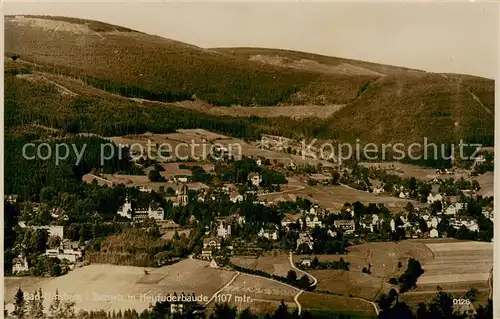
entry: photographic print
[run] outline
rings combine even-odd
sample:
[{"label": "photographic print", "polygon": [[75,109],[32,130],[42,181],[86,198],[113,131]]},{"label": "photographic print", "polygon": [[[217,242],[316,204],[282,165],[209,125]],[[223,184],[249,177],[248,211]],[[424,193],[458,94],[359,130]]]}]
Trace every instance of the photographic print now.
[{"label": "photographic print", "polygon": [[495,79],[498,73],[499,9],[494,2],[259,2],[3,2],[4,15],[4,215],[4,318],[33,319],[273,318],[492,319],[493,315],[494,179]]}]

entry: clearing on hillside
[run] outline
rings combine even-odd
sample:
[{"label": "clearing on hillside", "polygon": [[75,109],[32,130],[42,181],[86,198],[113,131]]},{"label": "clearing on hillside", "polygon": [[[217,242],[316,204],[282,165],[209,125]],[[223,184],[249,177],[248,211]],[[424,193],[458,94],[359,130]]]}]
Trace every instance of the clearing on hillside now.
[{"label": "clearing on hillside", "polygon": [[[32,293],[40,287],[46,293],[54,294],[57,288],[61,297],[68,296],[76,302],[75,308],[84,310],[101,309],[108,311],[130,308],[140,312],[148,308],[150,303],[154,304],[153,298],[163,297],[175,292],[179,295],[182,293],[205,297],[209,300],[215,292],[226,284],[234,276],[235,272],[209,268],[207,262],[191,259],[187,259],[175,264],[158,268],[149,268],[95,264],[76,269],[63,276],[41,280],[29,277],[15,278],[6,278],[4,287],[7,304],[13,302],[14,294],[19,287],[28,292]],[[44,304],[47,310],[50,301],[46,299]],[[149,271],[146,275],[144,270]]]}]

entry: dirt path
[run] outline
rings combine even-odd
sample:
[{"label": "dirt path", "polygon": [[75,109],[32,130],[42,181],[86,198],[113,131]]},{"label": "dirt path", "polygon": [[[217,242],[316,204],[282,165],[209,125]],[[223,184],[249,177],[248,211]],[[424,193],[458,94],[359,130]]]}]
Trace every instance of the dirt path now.
[{"label": "dirt path", "polygon": [[[312,287],[316,285],[318,281],[315,277],[304,271],[296,267],[293,262],[293,255],[291,251],[290,250],[289,256],[289,260],[291,267],[295,270],[304,274],[313,279],[313,283],[309,286]],[[301,312],[301,306],[298,300],[298,299],[300,296],[305,290],[300,290],[294,298],[294,300],[298,307],[298,313],[300,316]]]},{"label": "dirt path", "polygon": [[59,89],[60,93],[67,95],[73,96],[77,96],[78,94],[70,90],[64,86],[48,78],[41,73],[39,72],[34,72],[30,74],[18,74],[17,77],[22,78],[29,80],[31,79],[38,80],[36,79],[46,82],[55,86]]},{"label": "dirt path", "polygon": [[469,87],[467,87],[467,91],[473,98],[473,99],[481,105],[485,111],[491,115],[493,115],[492,111],[486,107],[476,95],[472,92],[471,92]]},{"label": "dirt path", "polygon": [[240,274],[240,272],[236,272],[236,273],[230,281],[216,292],[214,294],[204,305],[205,306],[209,305],[217,296],[218,294],[233,283]]},{"label": "dirt path", "polygon": [[303,186],[297,186],[297,188],[293,189],[286,190],[278,192],[266,193],[258,194],[258,196],[266,196],[282,194],[304,190],[306,188]]},{"label": "dirt path", "polygon": [[[313,284],[312,282],[311,287],[316,285],[318,281],[315,277],[308,273],[298,268],[294,265],[292,255],[293,257],[292,252],[290,252],[289,257],[290,264],[292,268],[308,276],[313,279]],[[370,303],[374,308],[377,315],[378,316],[379,315],[379,311],[377,306],[375,302],[358,297],[348,297],[351,298],[356,299],[365,302]],[[300,295],[305,291],[301,290],[294,298],[294,299],[298,306],[298,314],[300,315],[301,311],[301,307],[299,302],[298,299]]]}]

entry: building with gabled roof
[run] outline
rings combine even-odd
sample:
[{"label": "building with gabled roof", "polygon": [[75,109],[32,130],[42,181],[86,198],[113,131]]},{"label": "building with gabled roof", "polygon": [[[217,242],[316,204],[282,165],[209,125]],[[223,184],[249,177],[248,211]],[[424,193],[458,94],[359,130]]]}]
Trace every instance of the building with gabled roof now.
[{"label": "building with gabled roof", "polygon": [[137,209],[133,208],[131,202],[127,195],[124,205],[119,208],[117,212],[118,215],[134,220],[138,220],[150,218],[157,220],[164,220],[164,212],[163,208],[151,202],[147,209],[141,208]]}]

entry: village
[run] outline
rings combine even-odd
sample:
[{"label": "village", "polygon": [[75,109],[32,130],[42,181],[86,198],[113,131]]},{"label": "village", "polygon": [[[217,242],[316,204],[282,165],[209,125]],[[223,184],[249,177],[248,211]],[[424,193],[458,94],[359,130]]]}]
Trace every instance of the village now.
[{"label": "village", "polygon": [[[195,258],[210,261],[214,268],[229,256],[247,254],[253,255],[272,250],[292,251],[296,254],[317,254],[346,253],[348,242],[362,242],[455,237],[471,240],[493,241],[492,230],[485,230],[485,220],[493,222],[493,199],[474,196],[481,187],[474,181],[464,180],[463,176],[459,180],[442,178],[455,173],[451,170],[435,170],[436,177],[420,180],[392,175],[378,166],[348,165],[339,166],[325,162],[312,166],[298,163],[291,157],[288,161],[280,162],[261,156],[252,156],[237,160],[224,159],[210,162],[157,163],[145,169],[149,174],[144,176],[112,175],[93,172],[83,176],[83,182],[113,188],[125,184],[125,197],[114,215],[104,215],[97,211],[86,213],[87,220],[97,223],[138,223],[149,220],[171,231],[192,231],[192,225],[202,225],[204,230],[200,239],[200,250],[192,253]],[[29,217],[18,223],[19,229],[32,231],[41,230],[47,231],[45,249],[41,254],[44,258],[60,260],[47,271],[57,276],[84,264],[86,245],[93,239],[89,236],[67,235],[71,217],[60,207],[51,207],[49,216],[44,216],[45,225],[35,225]],[[215,204],[220,203],[227,208],[224,212],[213,211],[199,221],[194,213],[181,223],[168,218],[171,212]],[[17,256],[12,263],[12,274],[29,274],[36,261],[29,260],[23,245],[16,248]],[[7,196],[8,201],[30,211],[26,216],[40,215],[41,203],[18,203],[16,196]],[[351,200],[336,203],[332,200],[339,189],[352,192]],[[152,195],[161,200],[141,201],[145,205],[137,206],[138,198]],[[260,218],[258,214],[264,214],[267,208],[273,211],[273,218]],[[318,196],[312,192],[324,192],[326,196]],[[481,155],[477,163],[482,163],[485,157]],[[151,173],[159,173],[159,178]]]}]

